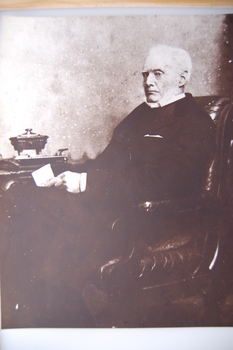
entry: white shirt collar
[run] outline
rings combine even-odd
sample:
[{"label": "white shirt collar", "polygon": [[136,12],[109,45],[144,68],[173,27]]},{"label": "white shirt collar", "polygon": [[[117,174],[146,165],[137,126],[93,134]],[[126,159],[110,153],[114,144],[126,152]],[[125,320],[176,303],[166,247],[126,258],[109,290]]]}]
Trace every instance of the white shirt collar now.
[{"label": "white shirt collar", "polygon": [[174,102],[181,99],[185,97],[185,93],[183,93],[178,95],[177,95],[172,98],[168,101],[169,100],[162,100],[158,103],[153,103],[145,101],[151,108],[155,108],[164,107],[164,106]]}]

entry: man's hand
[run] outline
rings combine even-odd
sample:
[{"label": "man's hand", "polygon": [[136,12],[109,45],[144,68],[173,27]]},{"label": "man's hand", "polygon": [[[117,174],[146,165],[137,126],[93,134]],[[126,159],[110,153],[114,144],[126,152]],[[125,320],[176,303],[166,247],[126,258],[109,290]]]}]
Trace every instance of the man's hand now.
[{"label": "man's hand", "polygon": [[69,192],[73,193],[77,193],[84,192],[86,188],[86,180],[87,174],[85,173],[77,173],[69,171],[67,171],[62,173],[56,177],[55,187],[64,188]]}]

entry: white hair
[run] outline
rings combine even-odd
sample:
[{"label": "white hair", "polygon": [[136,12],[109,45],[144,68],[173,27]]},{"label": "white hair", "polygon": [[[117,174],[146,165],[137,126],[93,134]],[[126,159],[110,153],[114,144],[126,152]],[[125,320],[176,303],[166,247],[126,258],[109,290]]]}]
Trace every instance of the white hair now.
[{"label": "white hair", "polygon": [[[159,44],[152,47],[150,50],[145,62],[144,69],[145,71],[158,68],[161,69],[167,66],[177,69],[178,74],[180,74],[186,71],[187,75],[186,81],[190,79],[192,68],[192,63],[191,58],[188,52],[185,49],[165,45]],[[159,67],[152,67],[156,64],[157,65],[162,65]]]}]

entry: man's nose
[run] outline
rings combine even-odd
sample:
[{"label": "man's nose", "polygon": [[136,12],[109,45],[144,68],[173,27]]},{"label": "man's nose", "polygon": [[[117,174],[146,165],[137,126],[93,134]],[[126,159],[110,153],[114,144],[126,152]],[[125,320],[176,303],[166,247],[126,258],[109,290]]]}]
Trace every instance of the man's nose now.
[{"label": "man's nose", "polygon": [[149,73],[146,80],[146,84],[149,85],[155,85],[156,81],[155,83],[155,76],[153,72],[149,72]]}]

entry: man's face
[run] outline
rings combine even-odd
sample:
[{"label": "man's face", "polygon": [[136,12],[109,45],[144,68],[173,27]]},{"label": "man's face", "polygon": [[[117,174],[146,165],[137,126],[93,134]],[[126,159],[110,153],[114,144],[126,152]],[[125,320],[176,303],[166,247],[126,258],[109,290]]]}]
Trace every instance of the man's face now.
[{"label": "man's face", "polygon": [[181,92],[180,89],[180,76],[177,71],[177,69],[167,62],[165,57],[164,62],[161,62],[161,59],[156,60],[156,56],[152,61],[149,56],[146,62],[144,69],[142,73],[143,77],[143,84],[147,101],[153,103],[158,103],[162,100],[168,101],[173,97],[177,95]]}]

